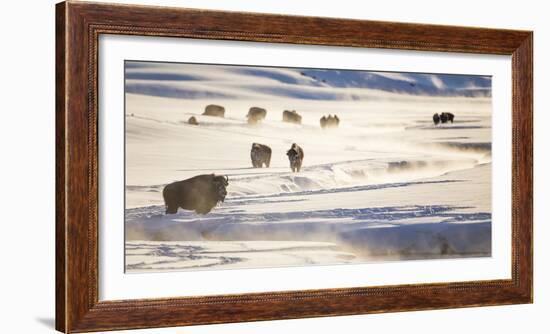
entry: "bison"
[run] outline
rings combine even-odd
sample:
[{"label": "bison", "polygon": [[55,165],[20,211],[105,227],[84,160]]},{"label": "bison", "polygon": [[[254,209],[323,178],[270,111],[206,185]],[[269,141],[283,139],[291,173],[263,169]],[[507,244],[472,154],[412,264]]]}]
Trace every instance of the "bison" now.
[{"label": "bison", "polygon": [[435,113],[433,116],[433,120],[434,124],[435,125],[437,126],[440,122],[440,118],[439,114]]},{"label": "bison", "polygon": [[322,129],[327,128],[338,127],[339,125],[340,120],[339,119],[336,115],[333,116],[329,114],[329,116],[328,117],[324,116],[320,119],[320,124]]},{"label": "bison", "polygon": [[249,124],[255,124],[265,119],[267,112],[264,108],[256,107],[251,107],[248,112],[247,117],[246,115]]},{"label": "bison", "polygon": [[303,161],[304,155],[302,148],[295,143],[293,143],[290,149],[286,153],[289,159],[292,172],[300,172]]},{"label": "bison", "polygon": [[454,121],[454,114],[453,114],[449,112],[442,112],[440,115],[441,123],[444,124],[448,122],[446,121],[450,121],[452,124]]},{"label": "bison", "polygon": [[302,120],[302,116],[298,114],[295,110],[289,111],[290,110],[285,110],[283,113],[283,122],[295,123],[296,124],[301,124]]},{"label": "bison", "polygon": [[326,126],[327,121],[327,117],[326,116],[322,116],[320,120],[320,124],[321,128],[325,128]]},{"label": "bison", "polygon": [[194,211],[199,214],[207,214],[220,202],[224,201],[227,194],[228,177],[214,174],[203,174],[185,180],[174,182],[165,186],[163,190],[163,194],[166,210],[166,214],[176,214],[179,208]]},{"label": "bison", "polygon": [[222,117],[223,119],[225,112],[225,108],[222,106],[212,104],[205,106],[205,112],[204,110],[203,115],[209,116]]},{"label": "bison", "polygon": [[251,149],[251,158],[252,164],[254,168],[262,168],[264,164],[269,169],[272,152],[271,148],[269,146],[257,143],[253,143]]},{"label": "bison", "polygon": [[191,116],[188,120],[188,124],[193,125],[197,125],[199,124],[196,118],[197,117]]}]

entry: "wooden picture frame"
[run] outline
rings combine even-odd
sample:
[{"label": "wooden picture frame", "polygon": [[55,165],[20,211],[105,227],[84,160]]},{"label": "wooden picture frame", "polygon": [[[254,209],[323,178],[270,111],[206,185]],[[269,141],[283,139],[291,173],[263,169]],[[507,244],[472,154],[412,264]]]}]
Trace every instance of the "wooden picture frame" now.
[{"label": "wooden picture frame", "polygon": [[[506,30],[308,17],[289,16],[157,7],[106,4],[66,1],[56,6],[56,329],[65,332],[77,332],[190,325],[312,317],[528,303],[533,302],[533,248],[532,233],[533,211],[533,33],[529,31]],[[98,301],[98,100],[98,37],[103,34],[180,37],[204,39],[252,41],[355,47],[507,55],[512,57],[512,228],[512,279],[371,287],[342,288],[213,296],[111,301]]]}]

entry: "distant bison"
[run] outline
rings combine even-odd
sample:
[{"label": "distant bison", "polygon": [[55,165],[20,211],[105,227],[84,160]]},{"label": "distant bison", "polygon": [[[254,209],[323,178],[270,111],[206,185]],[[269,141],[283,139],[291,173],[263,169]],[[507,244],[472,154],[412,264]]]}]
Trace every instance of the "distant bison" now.
[{"label": "distant bison", "polygon": [[251,149],[251,158],[252,164],[254,168],[262,168],[264,164],[268,168],[270,165],[270,163],[272,152],[271,148],[269,146],[257,143],[253,143]]},{"label": "distant bison", "polygon": [[248,112],[247,117],[249,125],[250,124],[255,124],[265,119],[267,112],[265,109],[258,107],[251,107]]},{"label": "distant bison", "polygon": [[440,118],[439,114],[435,113],[433,116],[433,119],[434,125],[438,125],[440,122]]},{"label": "distant bison", "polygon": [[442,112],[442,113],[438,115],[436,112],[433,116],[433,121],[435,125],[438,125],[439,123],[444,124],[450,121],[452,123],[454,123],[454,114],[453,114],[449,112]]},{"label": "distant bison", "polygon": [[300,172],[303,161],[304,155],[302,148],[295,143],[293,143],[291,147],[287,152],[287,155],[289,159],[290,163],[290,167],[292,170],[292,172]]},{"label": "distant bison", "polygon": [[197,120],[194,116],[191,116],[188,121],[188,124],[193,125],[197,125],[199,124]]},{"label": "distant bison", "polygon": [[339,125],[340,120],[339,119],[336,115],[333,116],[329,114],[329,116],[328,117],[324,116],[320,119],[320,122],[321,128],[329,128],[338,127]]},{"label": "distant bison", "polygon": [[285,110],[283,113],[283,121],[286,122],[298,124],[301,124],[302,120],[302,116],[299,115],[295,110],[289,111],[290,110]]},{"label": "distant bison", "polygon": [[179,208],[194,211],[199,214],[208,214],[219,202],[223,202],[227,194],[226,188],[228,185],[228,177],[211,174],[200,175],[181,181],[179,181],[166,185],[163,190],[163,196],[166,208],[166,214],[176,214]]},{"label": "distant bison", "polygon": [[453,114],[449,112],[442,112],[440,115],[441,123],[444,124],[448,122],[446,121],[450,121],[452,124],[454,121],[454,114]]},{"label": "distant bison", "polygon": [[223,119],[225,112],[225,108],[222,106],[212,104],[206,106],[203,115],[209,116],[222,117]]}]

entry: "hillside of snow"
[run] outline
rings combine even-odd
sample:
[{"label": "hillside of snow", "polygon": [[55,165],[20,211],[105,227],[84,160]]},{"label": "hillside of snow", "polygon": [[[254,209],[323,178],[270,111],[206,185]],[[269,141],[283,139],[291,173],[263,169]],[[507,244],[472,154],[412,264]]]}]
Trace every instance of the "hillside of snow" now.
[{"label": "hillside of snow", "polygon": [[151,96],[182,98],[186,99],[217,98],[229,99],[260,98],[291,98],[311,100],[367,100],[380,97],[380,91],[386,92],[425,96],[486,97],[491,97],[491,77],[481,76],[412,73],[374,72],[347,70],[333,70],[232,66],[216,65],[187,65],[183,70],[183,64],[135,62],[126,62],[126,92]]}]

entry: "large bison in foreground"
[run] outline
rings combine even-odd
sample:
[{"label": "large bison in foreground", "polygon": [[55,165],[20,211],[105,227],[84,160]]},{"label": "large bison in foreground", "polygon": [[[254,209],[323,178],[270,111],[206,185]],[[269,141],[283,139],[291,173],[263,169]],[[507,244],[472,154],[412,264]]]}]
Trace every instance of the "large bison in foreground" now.
[{"label": "large bison in foreground", "polygon": [[249,124],[255,124],[265,119],[267,114],[267,113],[266,109],[258,107],[251,107],[246,117]]},{"label": "large bison in foreground", "polygon": [[291,123],[300,124],[302,123],[302,116],[298,114],[295,110],[289,111],[290,110],[285,110],[283,113],[283,122],[287,122]]},{"label": "large bison in foreground", "polygon": [[287,152],[287,155],[289,159],[290,165],[292,172],[300,172],[304,156],[304,152],[303,152],[302,148],[295,143],[293,143],[291,147]]},{"label": "large bison in foreground", "polygon": [[272,152],[271,148],[269,146],[257,143],[253,143],[251,149],[251,158],[252,164],[254,168],[261,168],[264,164],[268,168],[270,165],[270,163]]},{"label": "large bison in foreground", "polygon": [[203,174],[185,180],[174,182],[165,186],[163,190],[163,195],[166,208],[166,214],[176,214],[179,208],[194,211],[199,214],[208,214],[219,202],[223,202],[227,194],[228,177],[214,174]]},{"label": "large bison in foreground", "polygon": [[205,106],[205,112],[204,110],[203,115],[210,116],[221,117],[223,118],[225,114],[225,108],[222,106],[212,104]]}]

